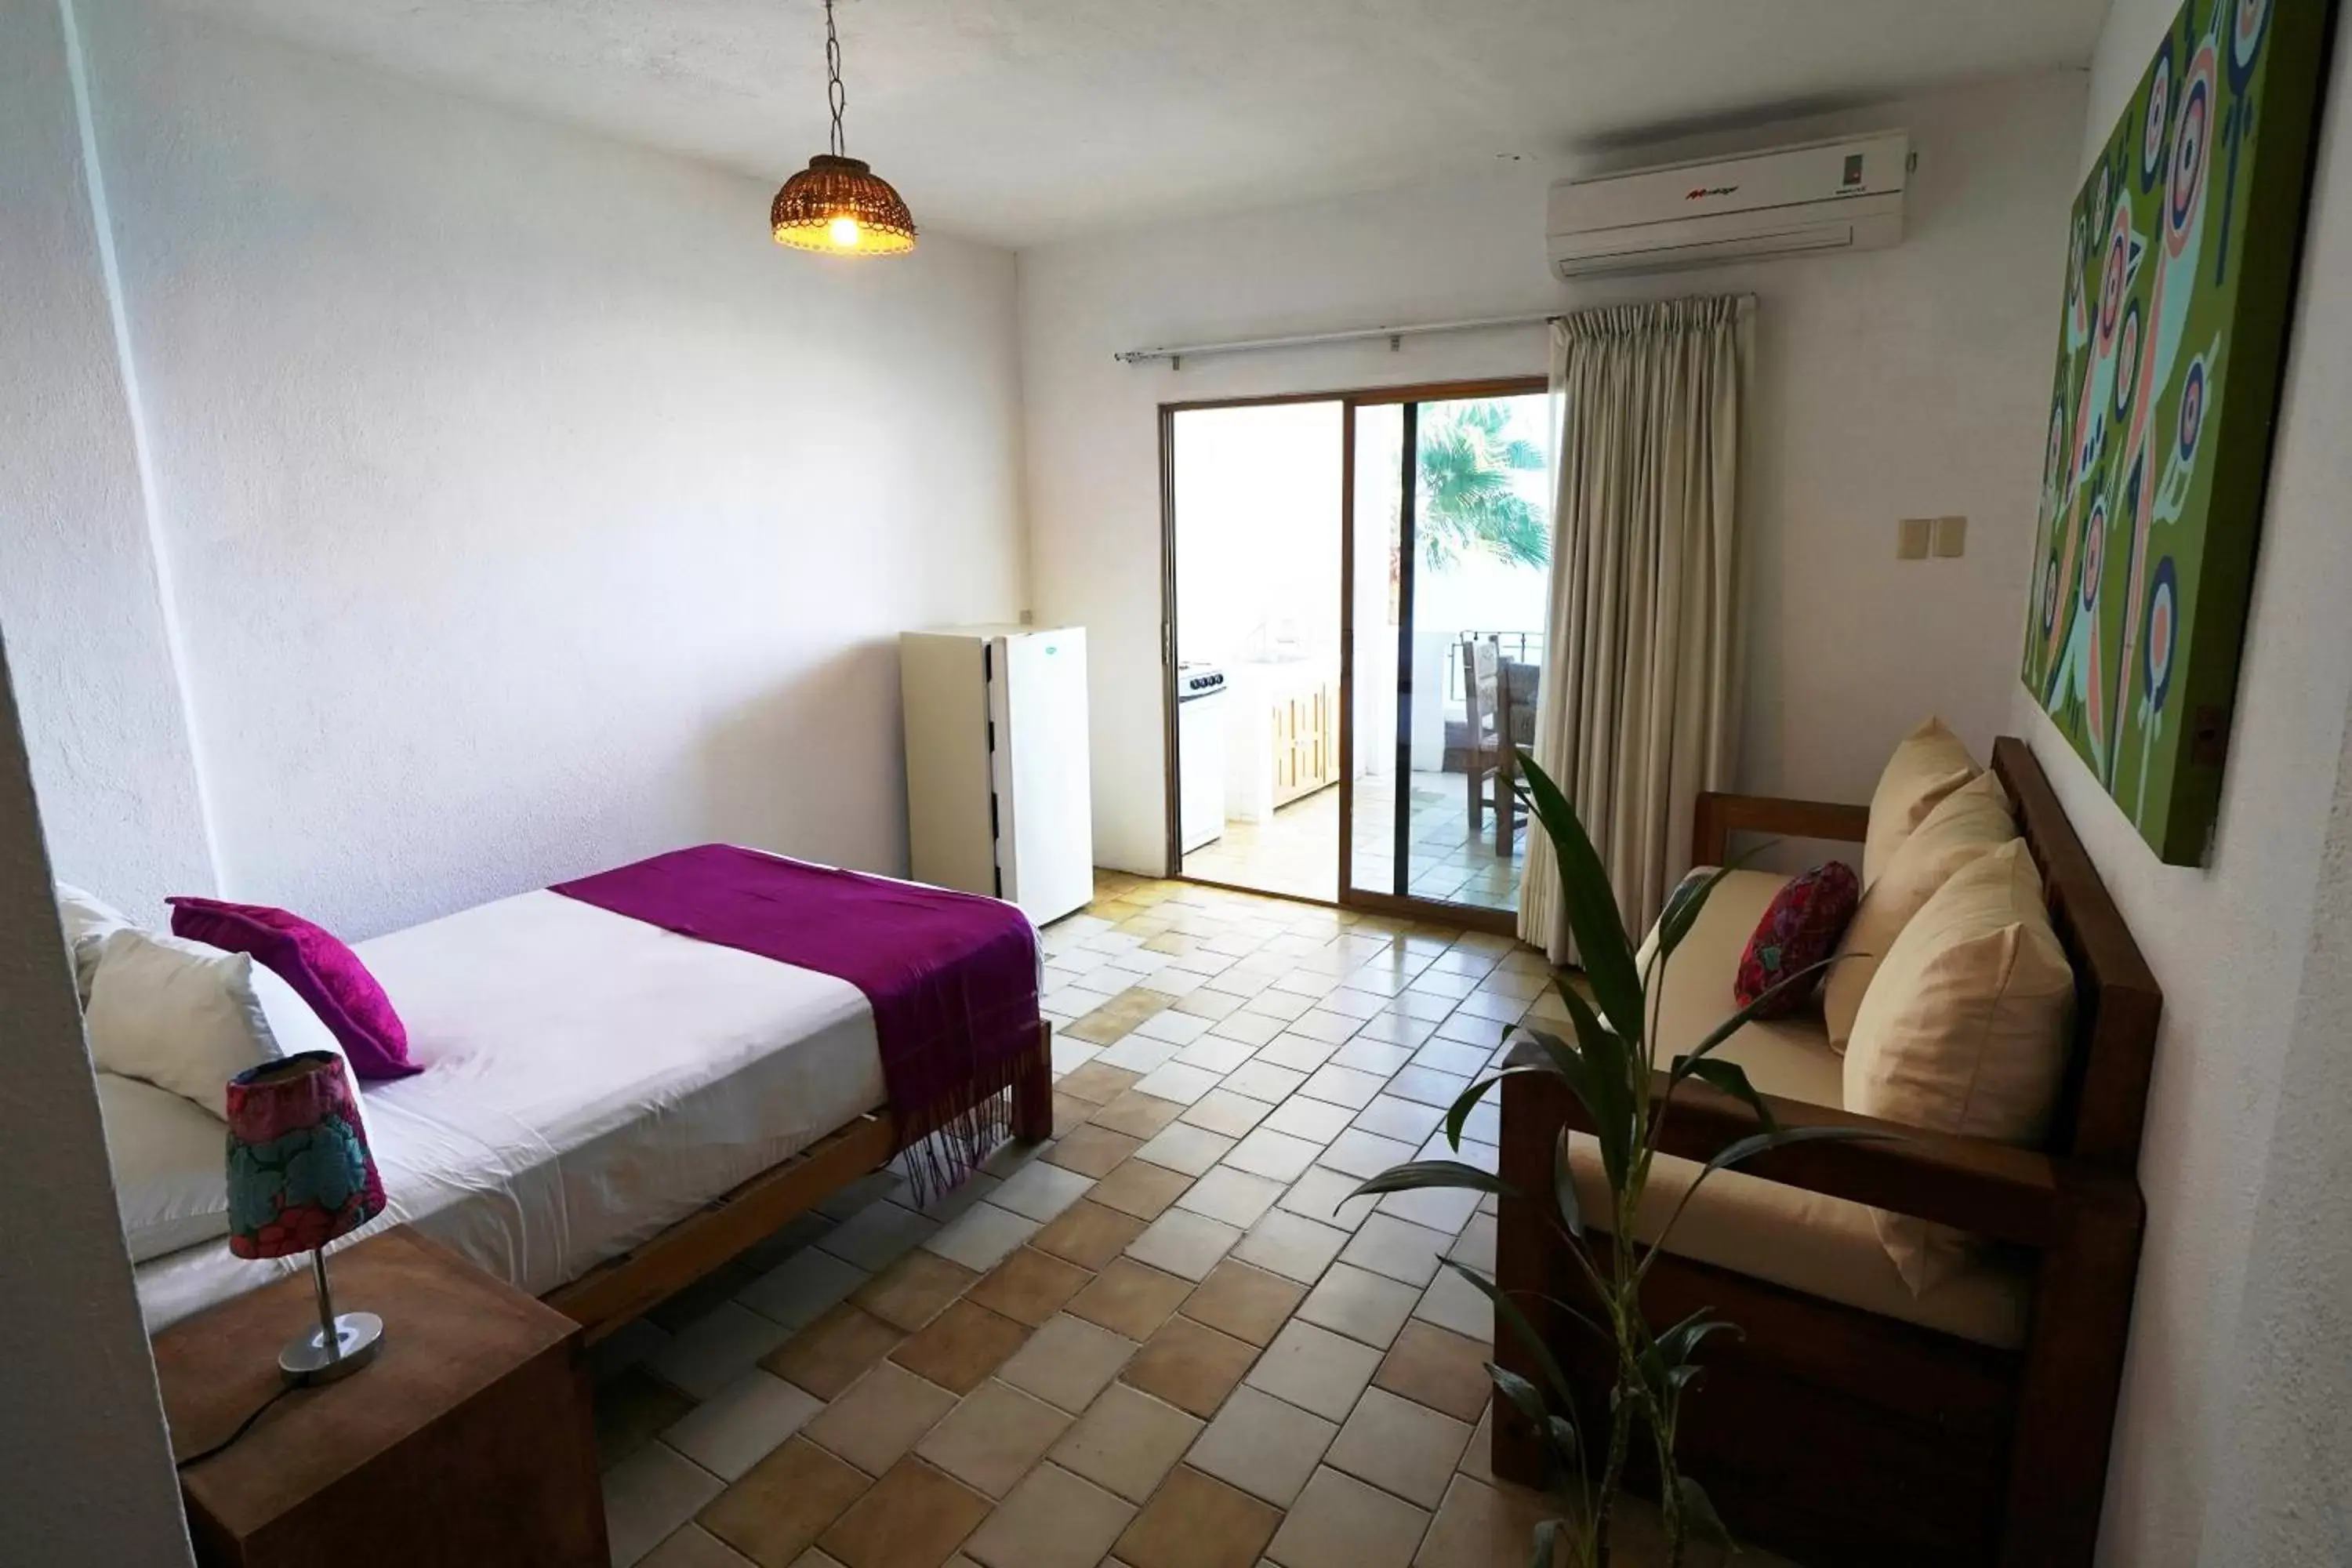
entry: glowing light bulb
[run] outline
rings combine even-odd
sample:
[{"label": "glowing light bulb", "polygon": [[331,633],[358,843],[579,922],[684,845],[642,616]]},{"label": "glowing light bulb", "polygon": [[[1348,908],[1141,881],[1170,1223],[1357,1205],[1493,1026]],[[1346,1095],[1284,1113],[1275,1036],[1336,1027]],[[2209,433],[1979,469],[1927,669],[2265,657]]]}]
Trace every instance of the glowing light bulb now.
[{"label": "glowing light bulb", "polygon": [[856,248],[861,236],[860,226],[854,217],[844,215],[832,217],[828,226],[829,238],[835,247],[843,249]]}]

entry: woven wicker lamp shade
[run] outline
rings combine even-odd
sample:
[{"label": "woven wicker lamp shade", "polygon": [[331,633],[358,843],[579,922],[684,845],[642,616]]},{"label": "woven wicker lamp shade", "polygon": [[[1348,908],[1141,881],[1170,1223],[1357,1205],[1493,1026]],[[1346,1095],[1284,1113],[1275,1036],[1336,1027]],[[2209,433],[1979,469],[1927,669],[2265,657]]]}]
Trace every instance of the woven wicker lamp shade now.
[{"label": "woven wicker lamp shade", "polygon": [[821,153],[778,191],[772,206],[772,235],[779,244],[807,250],[866,255],[902,254],[914,248],[918,231],[908,206],[889,183],[874,174],[866,161]]},{"label": "woven wicker lamp shade", "polygon": [[875,175],[867,163],[846,156],[843,122],[846,96],[841,75],[841,51],[834,16],[835,0],[824,0],[830,130],[827,153],[812,157],[807,168],[788,179],[771,204],[773,239],[789,247],[842,255],[891,255],[914,249],[918,232],[907,205],[889,183]]}]

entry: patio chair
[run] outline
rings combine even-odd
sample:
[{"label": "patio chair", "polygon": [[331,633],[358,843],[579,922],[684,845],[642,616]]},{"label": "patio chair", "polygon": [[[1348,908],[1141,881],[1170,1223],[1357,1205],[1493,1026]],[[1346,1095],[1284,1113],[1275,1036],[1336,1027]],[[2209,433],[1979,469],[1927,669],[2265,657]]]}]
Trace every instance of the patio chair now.
[{"label": "patio chair", "polygon": [[1490,800],[1496,816],[1496,851],[1506,858],[1512,853],[1518,826],[1516,797],[1512,786],[1515,761],[1510,717],[1513,711],[1509,669],[1501,658],[1497,637],[1466,638],[1461,643],[1467,738],[1465,767],[1469,826],[1474,836],[1482,830],[1485,809]]}]

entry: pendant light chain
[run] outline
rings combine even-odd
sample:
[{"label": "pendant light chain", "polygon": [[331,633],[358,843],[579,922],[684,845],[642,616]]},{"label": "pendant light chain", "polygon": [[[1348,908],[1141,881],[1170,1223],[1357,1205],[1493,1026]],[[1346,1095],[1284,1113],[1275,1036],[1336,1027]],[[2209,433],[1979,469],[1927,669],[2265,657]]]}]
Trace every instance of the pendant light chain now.
[{"label": "pendant light chain", "polygon": [[841,50],[835,24],[834,0],[824,0],[825,24],[825,51],[828,73],[828,98],[831,118],[829,150],[834,156],[845,156],[845,142],[843,125],[845,94],[841,68]]}]

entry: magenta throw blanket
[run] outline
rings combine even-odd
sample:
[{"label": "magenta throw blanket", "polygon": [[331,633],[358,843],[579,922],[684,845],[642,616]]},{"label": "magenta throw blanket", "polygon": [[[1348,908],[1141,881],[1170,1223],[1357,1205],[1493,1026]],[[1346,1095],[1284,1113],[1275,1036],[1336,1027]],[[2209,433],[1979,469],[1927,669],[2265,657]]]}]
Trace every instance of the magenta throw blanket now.
[{"label": "magenta throw blanket", "polygon": [[668,931],[835,976],[858,987],[873,1008],[889,1104],[900,1149],[921,1145],[909,1164],[918,1196],[927,1199],[958,1184],[1011,1130],[1010,1090],[1041,1036],[1035,932],[1019,909],[992,900],[801,862],[715,843],[672,852],[551,888],[556,892]]}]

